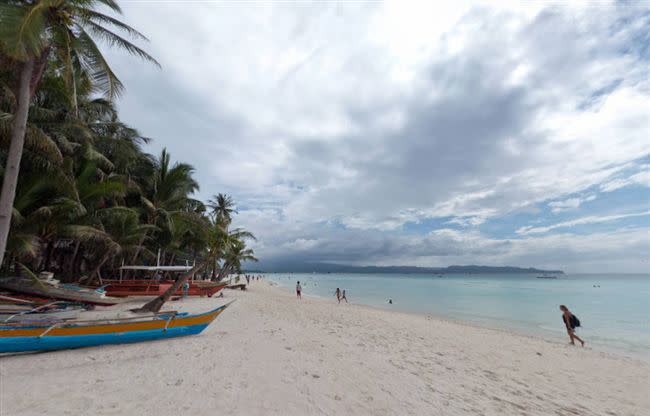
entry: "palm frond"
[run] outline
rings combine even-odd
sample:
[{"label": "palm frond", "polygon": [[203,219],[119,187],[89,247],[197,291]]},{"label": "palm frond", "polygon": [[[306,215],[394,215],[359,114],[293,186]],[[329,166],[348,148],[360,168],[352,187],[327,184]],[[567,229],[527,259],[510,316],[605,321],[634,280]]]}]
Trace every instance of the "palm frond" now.
[{"label": "palm frond", "polygon": [[153,64],[160,68],[161,66],[158,61],[145,51],[128,40],[96,23],[91,21],[86,21],[81,24],[84,26],[94,35],[111,46],[115,46],[125,50],[129,53]]},{"label": "palm frond", "polygon": [[15,256],[19,258],[32,258],[37,256],[40,248],[40,242],[38,236],[34,234],[17,232],[10,234],[7,244],[7,251],[11,252]]},{"label": "palm frond", "polygon": [[79,33],[76,39],[80,51],[78,55],[80,63],[89,73],[94,85],[98,91],[104,94],[110,99],[117,97],[122,93],[124,87],[111,68],[95,42],[82,27],[78,28]]},{"label": "palm frond", "polygon": [[8,56],[19,61],[25,61],[31,56],[39,56],[46,44],[44,35],[46,28],[46,14],[48,10],[54,3],[50,0],[42,0],[31,5],[31,7],[26,7],[22,4],[18,4],[13,2],[0,4],[0,43]]},{"label": "palm frond", "polygon": [[122,15],[122,11],[120,7],[115,0],[94,0],[106,6],[115,12]]},{"label": "palm frond", "polygon": [[145,41],[149,41],[143,34],[132,27],[112,17],[102,13],[88,9],[84,9],[86,10],[80,11],[80,13],[84,22],[89,21],[96,23],[110,24],[122,30],[130,36],[135,39],[139,39]]}]

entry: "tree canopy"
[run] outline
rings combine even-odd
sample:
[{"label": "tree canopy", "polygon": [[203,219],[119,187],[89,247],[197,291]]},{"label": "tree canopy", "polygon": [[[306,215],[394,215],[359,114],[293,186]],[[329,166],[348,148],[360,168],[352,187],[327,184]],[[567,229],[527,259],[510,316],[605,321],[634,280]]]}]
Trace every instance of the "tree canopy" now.
[{"label": "tree canopy", "polygon": [[20,106],[20,76],[27,60],[41,59],[43,63],[28,104],[24,138],[5,256],[1,266],[2,274],[18,273],[20,263],[35,271],[53,271],[64,281],[89,281],[116,274],[121,264],[155,264],[159,252],[161,265],[210,262],[200,272],[205,276],[221,277],[239,269],[242,261],[255,261],[253,254],[246,244],[254,235],[241,229],[228,230],[236,212],[232,197],[220,194],[205,204],[194,197],[200,186],[194,177],[195,169],[190,163],[175,161],[165,148],[158,156],[147,153],[143,147],[151,140],[120,120],[114,101],[124,87],[104,58],[95,40],[119,47],[157,65],[151,56],[127,39],[146,40],[142,34],[111,16],[97,11],[97,6],[103,6],[116,13],[121,12],[118,3],[110,0],[40,0],[36,1],[9,1],[0,5],[0,178],[5,179],[16,127],[15,118]]}]

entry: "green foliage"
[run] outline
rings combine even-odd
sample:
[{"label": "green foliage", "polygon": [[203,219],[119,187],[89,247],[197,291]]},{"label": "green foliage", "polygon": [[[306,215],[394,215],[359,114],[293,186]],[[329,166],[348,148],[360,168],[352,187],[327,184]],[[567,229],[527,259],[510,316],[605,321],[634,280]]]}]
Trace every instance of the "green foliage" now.
[{"label": "green foliage", "polygon": [[121,264],[153,264],[160,250],[162,264],[192,262],[208,264],[204,275],[222,276],[239,269],[242,261],[255,261],[252,251],[246,247],[245,241],[255,237],[242,229],[229,230],[235,211],[233,198],[220,193],[206,204],[192,197],[199,188],[192,165],[174,161],[165,148],[157,157],[145,152],[142,147],[151,140],[122,122],[112,100],[121,92],[123,86],[106,61],[96,41],[119,48],[156,64],[156,60],[126,38],[142,41],[147,39],[134,29],[111,16],[95,10],[102,5],[118,15],[122,11],[113,0],[11,0],[0,3],[0,181],[3,175],[17,103],[15,92],[18,69],[26,59],[46,58],[42,76],[30,103],[24,148],[5,261],[1,266],[4,272],[19,273],[21,263],[36,271],[50,270],[65,280],[78,280],[84,276],[92,279],[97,272],[105,276],[116,275]]},{"label": "green foliage", "polygon": [[[88,86],[110,98],[118,96],[123,90],[123,86],[105,58],[95,40],[98,40],[110,46],[119,48],[144,60],[160,66],[154,58],[120,33],[136,41],[147,41],[146,37],[133,28],[113,17],[94,10],[103,5],[111,9],[114,13],[122,14],[117,2],[104,0],[39,0],[37,1],[7,1],[0,4],[0,54],[12,61],[19,63],[48,54],[56,61],[62,80],[71,91],[77,89],[77,83]],[[76,92],[72,98],[76,100]]]}]

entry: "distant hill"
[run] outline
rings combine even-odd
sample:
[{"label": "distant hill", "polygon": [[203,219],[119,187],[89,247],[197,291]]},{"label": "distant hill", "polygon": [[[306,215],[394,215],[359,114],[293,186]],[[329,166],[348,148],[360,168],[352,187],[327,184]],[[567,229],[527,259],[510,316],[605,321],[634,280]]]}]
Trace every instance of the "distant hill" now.
[{"label": "distant hill", "polygon": [[546,270],[534,268],[525,268],[509,266],[494,267],[490,266],[468,265],[464,266],[454,265],[446,267],[427,267],[405,266],[355,266],[338,264],[318,263],[290,264],[276,264],[265,265],[259,268],[267,272],[290,273],[388,273],[415,274],[468,274],[511,273],[564,274],[563,270]]}]

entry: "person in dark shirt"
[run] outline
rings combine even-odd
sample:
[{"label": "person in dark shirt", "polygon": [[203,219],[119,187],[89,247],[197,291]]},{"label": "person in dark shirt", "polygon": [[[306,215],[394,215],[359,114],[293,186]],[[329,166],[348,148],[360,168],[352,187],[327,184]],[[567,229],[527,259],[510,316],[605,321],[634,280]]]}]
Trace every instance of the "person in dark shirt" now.
[{"label": "person in dark shirt", "polygon": [[576,317],[573,315],[565,305],[560,305],[560,309],[563,313],[562,318],[567,330],[567,332],[570,338],[570,344],[575,345],[576,338],[581,344],[584,348],[585,342],[575,334],[575,329],[579,324]]}]

